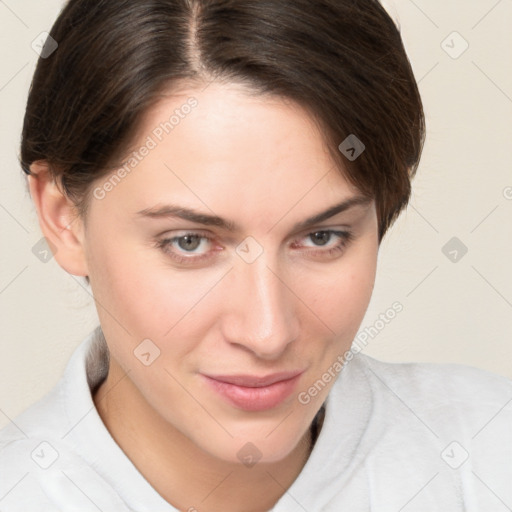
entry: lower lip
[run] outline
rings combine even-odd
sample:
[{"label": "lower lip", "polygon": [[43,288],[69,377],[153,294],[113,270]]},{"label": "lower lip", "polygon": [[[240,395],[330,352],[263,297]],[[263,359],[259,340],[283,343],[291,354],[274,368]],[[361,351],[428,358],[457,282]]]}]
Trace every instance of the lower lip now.
[{"label": "lower lip", "polygon": [[262,387],[245,387],[227,383],[203,376],[211,387],[225,399],[230,403],[236,407],[248,411],[262,411],[271,409],[276,407],[292,394],[300,377],[300,374],[291,379],[280,381],[271,385]]}]

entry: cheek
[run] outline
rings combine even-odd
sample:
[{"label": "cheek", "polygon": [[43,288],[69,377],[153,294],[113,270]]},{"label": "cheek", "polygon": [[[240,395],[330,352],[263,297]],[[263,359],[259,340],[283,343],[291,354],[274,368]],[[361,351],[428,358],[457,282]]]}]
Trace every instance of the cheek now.
[{"label": "cheek", "polygon": [[363,318],[371,298],[375,280],[377,260],[377,250],[368,243],[360,246],[352,251],[348,251],[338,262],[320,270],[305,272],[296,285],[297,295],[302,298],[309,308],[337,335],[358,329]]},{"label": "cheek", "polygon": [[91,275],[91,283],[104,333],[113,345],[129,338],[134,347],[144,339],[154,340],[157,345],[163,348],[173,340],[179,339],[181,343],[171,343],[174,356],[188,352],[207,329],[215,315],[208,294],[222,275],[219,271],[206,274],[173,271],[160,260],[156,261],[154,255],[156,249],[136,249],[128,244],[124,248],[122,241],[114,244],[104,239],[102,244],[98,244],[90,259]]}]

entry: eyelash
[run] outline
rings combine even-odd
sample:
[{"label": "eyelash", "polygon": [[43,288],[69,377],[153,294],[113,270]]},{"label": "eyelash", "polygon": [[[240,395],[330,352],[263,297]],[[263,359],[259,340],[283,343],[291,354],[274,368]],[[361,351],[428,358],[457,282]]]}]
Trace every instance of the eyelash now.
[{"label": "eyelash", "polygon": [[[205,254],[198,256],[181,256],[176,253],[169,251],[168,248],[172,243],[188,236],[195,236],[208,241],[212,242],[212,238],[205,234],[193,232],[186,232],[182,235],[163,239],[156,241],[156,246],[178,263],[183,264],[192,264],[197,263],[212,257],[211,251]],[[354,240],[354,234],[349,231],[341,231],[329,229],[320,229],[307,234],[302,238],[306,238],[318,233],[327,233],[339,237],[340,241],[335,246],[328,249],[312,250],[314,251],[307,250],[305,253],[330,257],[340,253]]]}]

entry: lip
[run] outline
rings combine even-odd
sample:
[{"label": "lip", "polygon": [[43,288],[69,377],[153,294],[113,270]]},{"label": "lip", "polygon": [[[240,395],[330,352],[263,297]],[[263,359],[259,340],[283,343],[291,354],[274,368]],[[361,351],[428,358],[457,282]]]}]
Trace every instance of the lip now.
[{"label": "lip", "polygon": [[200,374],[211,388],[219,394],[232,405],[240,409],[247,411],[262,411],[271,409],[276,407],[292,394],[304,370],[299,371],[285,372],[281,372],[265,376],[241,375],[212,375]]}]

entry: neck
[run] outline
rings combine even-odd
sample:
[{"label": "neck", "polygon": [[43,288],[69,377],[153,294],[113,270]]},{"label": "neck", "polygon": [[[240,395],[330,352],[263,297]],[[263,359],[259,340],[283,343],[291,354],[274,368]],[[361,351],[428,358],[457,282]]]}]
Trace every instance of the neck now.
[{"label": "neck", "polygon": [[262,512],[271,509],[298,476],[310,454],[312,441],[309,429],[288,457],[273,463],[259,463],[252,467],[220,460],[203,451],[189,439],[162,418],[146,401],[128,377],[123,378],[124,372],[111,358],[108,377],[98,389],[93,398],[100,417],[114,439],[142,475],[163,498],[179,510],[208,512],[213,511],[233,512],[243,510],[247,512]]}]

